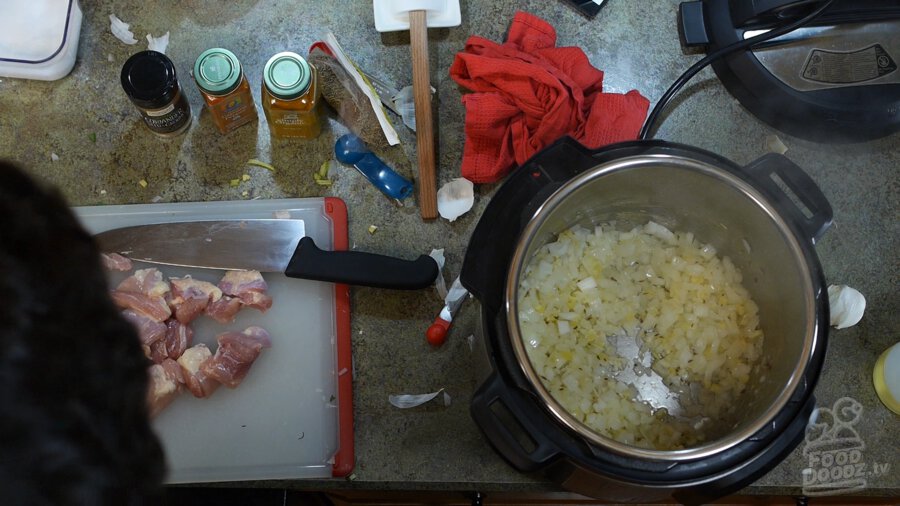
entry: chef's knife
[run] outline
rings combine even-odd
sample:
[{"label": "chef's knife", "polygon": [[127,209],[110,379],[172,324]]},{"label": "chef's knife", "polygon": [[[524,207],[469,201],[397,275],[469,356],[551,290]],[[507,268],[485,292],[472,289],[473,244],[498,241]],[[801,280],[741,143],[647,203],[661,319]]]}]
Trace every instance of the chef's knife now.
[{"label": "chef's knife", "polygon": [[304,220],[292,219],[249,219],[245,220],[199,221],[148,224],[114,229],[94,235],[102,252],[116,252],[136,261],[195,268],[233,270],[257,270],[263,272],[281,272],[290,277],[380,288],[403,289],[418,289],[430,286],[435,281],[439,267],[431,257],[424,255],[415,260],[404,260],[376,254],[352,251],[323,251],[316,246],[312,238],[305,236]]}]

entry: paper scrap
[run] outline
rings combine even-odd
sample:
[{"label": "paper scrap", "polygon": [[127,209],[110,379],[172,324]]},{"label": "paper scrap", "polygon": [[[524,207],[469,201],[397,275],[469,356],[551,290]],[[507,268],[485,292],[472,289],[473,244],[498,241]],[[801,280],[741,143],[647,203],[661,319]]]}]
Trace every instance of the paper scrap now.
[{"label": "paper scrap", "polygon": [[52,162],[56,162],[60,160],[59,156],[55,153],[51,152],[51,153],[50,157]]},{"label": "paper scrap", "polygon": [[130,28],[130,24],[124,22],[113,14],[109,14],[110,23],[110,29],[112,34],[123,43],[130,45],[136,44],[138,42]]},{"label": "paper scrap", "polygon": [[391,404],[397,408],[406,409],[419,406],[428,402],[442,395],[443,406],[449,406],[451,403],[451,396],[445,392],[443,388],[435,392],[424,394],[410,394],[390,395],[388,399]]}]

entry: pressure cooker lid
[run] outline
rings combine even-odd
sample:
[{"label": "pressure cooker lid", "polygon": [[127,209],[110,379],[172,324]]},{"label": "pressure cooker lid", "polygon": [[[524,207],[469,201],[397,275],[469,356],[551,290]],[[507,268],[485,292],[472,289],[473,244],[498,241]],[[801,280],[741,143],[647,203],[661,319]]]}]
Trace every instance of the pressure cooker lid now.
[{"label": "pressure cooker lid", "polygon": [[[900,4],[893,0],[838,0],[811,26],[803,27],[752,49],[737,53],[713,64],[715,71],[726,87],[749,111],[764,121],[792,135],[813,140],[863,141],[884,136],[900,129],[900,36]],[[813,7],[808,0],[775,0],[764,2],[737,2],[725,0],[704,0],[681,3],[680,20],[683,42],[689,46],[706,46],[709,53],[725,46],[758,35],[808,12]]]}]

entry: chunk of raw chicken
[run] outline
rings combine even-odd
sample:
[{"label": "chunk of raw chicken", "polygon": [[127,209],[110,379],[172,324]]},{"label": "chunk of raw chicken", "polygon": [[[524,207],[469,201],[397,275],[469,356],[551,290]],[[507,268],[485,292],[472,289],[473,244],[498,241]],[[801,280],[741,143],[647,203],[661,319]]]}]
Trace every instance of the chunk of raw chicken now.
[{"label": "chunk of raw chicken", "polygon": [[141,343],[148,346],[157,341],[164,338],[166,333],[167,328],[165,324],[154,320],[143,314],[130,309],[126,309],[121,313],[124,318],[133,324],[139,335]]},{"label": "chunk of raw chicken", "polygon": [[184,324],[177,320],[169,320],[167,323],[167,329],[164,341],[165,354],[170,359],[177,360],[192,343],[193,331],[188,325]]},{"label": "chunk of raw chicken", "polygon": [[165,360],[169,358],[166,347],[166,339],[160,339],[149,345],[149,359],[156,364],[162,364]]},{"label": "chunk of raw chicken", "polygon": [[189,275],[182,278],[170,278],[171,286],[171,292],[168,302],[178,320],[185,324],[189,323],[203,312],[211,302],[217,302],[222,296],[222,291],[216,286],[211,283],[194,279]]},{"label": "chunk of raw chicken", "polygon": [[117,253],[101,253],[101,261],[105,268],[112,271],[116,271],[125,272],[130,271],[133,267],[131,260]]},{"label": "chunk of raw chicken", "polygon": [[265,312],[272,307],[272,298],[267,294],[259,292],[247,292],[239,296],[242,305],[256,309]]},{"label": "chunk of raw chicken", "polygon": [[268,289],[267,284],[259,271],[252,270],[250,271],[227,271],[218,285],[223,293],[234,296],[239,296],[243,293],[248,292],[264,292]]},{"label": "chunk of raw chicken", "polygon": [[230,388],[235,388],[240,384],[247,374],[251,366],[258,356],[263,348],[271,347],[270,333],[259,327],[252,326],[241,332],[230,331],[217,336],[219,346],[212,359],[204,361],[200,366],[200,371],[209,377]]},{"label": "chunk of raw chicken", "polygon": [[161,273],[156,268],[140,269],[121,282],[117,288],[111,292],[112,300],[120,307],[142,313],[155,320],[161,322],[167,319],[171,314],[171,310],[166,302],[165,297],[170,291],[169,285],[164,281]]},{"label": "chunk of raw chicken", "polygon": [[163,297],[157,296],[150,296],[137,292],[125,291],[117,289],[110,292],[111,297],[114,303],[120,308],[133,310],[146,316],[158,322],[162,322],[171,316],[171,310]]},{"label": "chunk of raw chicken", "polygon": [[183,354],[178,358],[177,362],[181,367],[184,379],[184,382],[194,396],[200,398],[207,397],[213,393],[219,385],[219,383],[205,374],[202,370],[202,364],[211,359],[212,354],[205,344],[198,344],[185,350]]},{"label": "chunk of raw chicken", "polygon": [[164,297],[170,290],[169,284],[163,280],[162,273],[154,268],[136,270],[133,275],[122,281],[115,290],[140,293],[152,297]]},{"label": "chunk of raw chicken", "polygon": [[236,297],[240,299],[243,305],[257,309],[263,312],[267,311],[272,305],[272,299],[265,293],[268,288],[267,284],[259,271],[228,271],[221,280],[218,285],[224,294]]},{"label": "chunk of raw chicken", "polygon": [[208,316],[221,323],[229,323],[233,321],[236,315],[241,309],[241,301],[239,298],[223,295],[218,301],[212,302],[207,306],[205,311]]},{"label": "chunk of raw chicken", "polygon": [[171,403],[181,390],[181,385],[185,382],[180,367],[174,360],[166,359],[160,364],[154,364],[148,368],[149,382],[147,396],[147,401],[151,417],[155,416]]}]

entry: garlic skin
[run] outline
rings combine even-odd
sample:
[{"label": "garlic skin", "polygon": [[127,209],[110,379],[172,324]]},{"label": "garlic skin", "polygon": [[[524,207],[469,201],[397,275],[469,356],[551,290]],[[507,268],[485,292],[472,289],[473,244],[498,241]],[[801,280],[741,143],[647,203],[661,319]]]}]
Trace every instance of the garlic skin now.
[{"label": "garlic skin", "polygon": [[443,276],[443,268],[445,263],[444,248],[439,249],[433,249],[429,255],[434,259],[438,266],[438,274],[435,281],[435,287],[439,295],[442,300],[446,297],[448,293],[445,280]]},{"label": "garlic skin", "polygon": [[110,21],[110,30],[113,35],[122,42],[129,45],[135,44],[138,42],[130,28],[130,24],[124,22],[112,13],[109,17]]},{"label": "garlic skin", "polygon": [[857,324],[862,318],[865,310],[866,302],[865,297],[857,290],[846,285],[830,285],[828,288],[828,293],[830,309],[830,325],[838,329],[847,328]]},{"label": "garlic skin", "polygon": [[154,37],[150,34],[147,34],[146,38],[148,42],[148,50],[156,51],[165,54],[169,41],[169,34],[168,30],[165,34],[159,37]]}]

